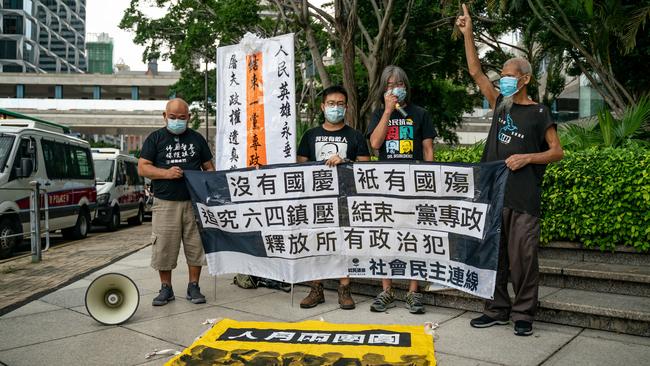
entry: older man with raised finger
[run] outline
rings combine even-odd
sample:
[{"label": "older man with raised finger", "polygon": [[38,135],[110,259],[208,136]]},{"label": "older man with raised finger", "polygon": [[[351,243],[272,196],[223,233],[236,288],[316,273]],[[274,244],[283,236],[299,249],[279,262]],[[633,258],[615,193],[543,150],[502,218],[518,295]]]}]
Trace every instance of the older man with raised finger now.
[{"label": "older man with raised finger", "polygon": [[[532,100],[526,91],[533,75],[530,63],[524,58],[512,58],[503,65],[498,90],[482,71],[474,42],[471,17],[465,4],[462,4],[463,14],[457,18],[456,25],[463,35],[469,72],[494,111],[491,127],[485,145],[482,162],[504,160],[510,171],[505,192],[498,265],[494,295],[494,299],[486,301],[483,314],[469,322],[472,327],[481,328],[508,324],[510,316],[514,322],[514,333],[519,336],[533,335],[533,323],[538,303],[539,269],[537,252],[540,236],[541,190],[546,164],[562,159],[563,152],[557,132],[556,124],[552,121],[547,107]],[[507,287],[509,276],[512,281],[515,297],[511,302]]]}]

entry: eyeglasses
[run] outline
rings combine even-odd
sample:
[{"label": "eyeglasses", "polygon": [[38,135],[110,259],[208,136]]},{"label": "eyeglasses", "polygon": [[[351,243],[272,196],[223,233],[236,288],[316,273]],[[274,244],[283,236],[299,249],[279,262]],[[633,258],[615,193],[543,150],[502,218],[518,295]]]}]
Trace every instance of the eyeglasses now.
[{"label": "eyeglasses", "polygon": [[346,103],[344,102],[339,102],[329,101],[325,103],[326,106],[331,107],[345,107],[346,105]]},{"label": "eyeglasses", "polygon": [[402,81],[399,81],[395,82],[388,82],[387,84],[387,88],[389,89],[397,87],[401,87],[405,86],[405,83]]}]

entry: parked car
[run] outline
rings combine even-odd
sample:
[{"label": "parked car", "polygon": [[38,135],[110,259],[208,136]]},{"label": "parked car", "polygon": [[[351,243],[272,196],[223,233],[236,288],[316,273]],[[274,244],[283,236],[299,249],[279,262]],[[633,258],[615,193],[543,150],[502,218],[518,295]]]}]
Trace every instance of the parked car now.
[{"label": "parked car", "polygon": [[117,230],[123,220],[132,225],[140,225],[143,221],[145,210],[145,196],[144,179],[137,174],[137,159],[120,153],[119,149],[107,148],[92,148],[92,155],[96,174],[97,192],[97,211],[93,223],[106,226],[111,231]]},{"label": "parked car", "polygon": [[[14,249],[30,231],[30,182],[37,181],[48,194],[49,216],[49,231],[61,230],[64,238],[79,239],[86,237],[91,225],[91,218],[95,215],[96,201],[95,177],[90,146],[86,141],[64,134],[65,127],[51,123],[20,119],[0,120],[0,258],[8,257]],[[8,237],[22,232],[23,236]]]}]

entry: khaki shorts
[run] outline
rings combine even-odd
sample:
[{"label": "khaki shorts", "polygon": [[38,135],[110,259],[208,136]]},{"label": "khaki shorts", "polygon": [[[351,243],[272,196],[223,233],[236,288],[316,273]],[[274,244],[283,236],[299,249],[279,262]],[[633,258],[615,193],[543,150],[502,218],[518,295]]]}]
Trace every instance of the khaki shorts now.
[{"label": "khaki shorts", "polygon": [[191,201],[172,201],[155,198],[152,210],[152,250],[151,267],[160,271],[173,270],[177,265],[177,260],[182,240],[186,261],[189,266],[206,266],[204,251],[192,207]]}]

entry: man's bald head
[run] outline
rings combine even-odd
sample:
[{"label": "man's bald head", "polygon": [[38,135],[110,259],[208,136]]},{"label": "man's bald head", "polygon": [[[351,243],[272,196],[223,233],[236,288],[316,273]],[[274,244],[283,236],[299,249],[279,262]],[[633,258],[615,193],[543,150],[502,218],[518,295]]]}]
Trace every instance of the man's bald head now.
[{"label": "man's bald head", "polygon": [[176,119],[189,120],[190,114],[189,109],[189,105],[183,99],[179,98],[175,98],[170,100],[169,100],[166,106],[165,112],[163,114],[164,118]]}]

